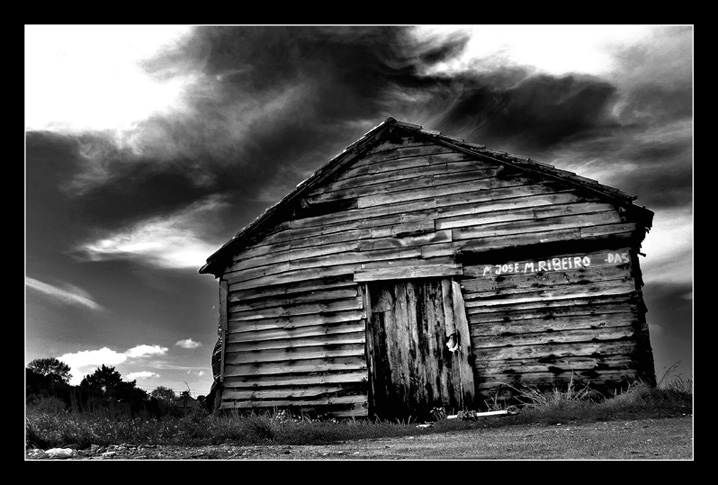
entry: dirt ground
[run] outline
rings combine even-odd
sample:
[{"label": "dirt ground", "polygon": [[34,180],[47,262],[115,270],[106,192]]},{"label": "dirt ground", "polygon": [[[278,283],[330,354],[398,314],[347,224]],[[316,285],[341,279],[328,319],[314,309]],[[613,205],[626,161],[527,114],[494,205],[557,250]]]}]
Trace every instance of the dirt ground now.
[{"label": "dirt ground", "polygon": [[96,447],[86,450],[28,450],[27,459],[114,460],[307,460],[315,461],[334,460],[660,460],[694,460],[693,418],[689,415],[669,418],[652,418],[584,423],[561,423],[553,425],[517,425],[435,433],[427,427],[424,435],[381,439],[351,440],[329,445],[282,445],[236,446],[229,444],[196,447],[115,445],[107,447]]}]

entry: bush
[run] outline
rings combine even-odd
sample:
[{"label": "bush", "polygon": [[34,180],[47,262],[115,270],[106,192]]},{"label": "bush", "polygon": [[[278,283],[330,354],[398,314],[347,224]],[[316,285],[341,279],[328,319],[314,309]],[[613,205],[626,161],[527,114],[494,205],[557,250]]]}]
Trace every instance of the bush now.
[{"label": "bush", "polygon": [[64,400],[54,396],[33,396],[28,398],[27,406],[28,412],[55,415],[65,413],[67,408],[67,405]]}]

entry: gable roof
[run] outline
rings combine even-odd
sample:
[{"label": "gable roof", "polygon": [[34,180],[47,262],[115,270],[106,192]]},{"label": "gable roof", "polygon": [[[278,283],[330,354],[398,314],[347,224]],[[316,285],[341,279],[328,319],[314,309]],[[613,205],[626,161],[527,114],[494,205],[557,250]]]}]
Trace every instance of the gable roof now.
[{"label": "gable roof", "polygon": [[525,172],[552,178],[585,189],[595,192],[617,204],[632,209],[646,228],[651,228],[653,212],[642,206],[638,206],[632,203],[637,197],[625,193],[616,188],[556,167],[551,165],[527,158],[522,158],[490,149],[485,146],[468,142],[447,136],[438,131],[426,129],[419,125],[403,122],[390,117],[366,133],[359,139],[345,148],[342,152],[297,185],[295,189],[269,208],[253,221],[238,232],[215,252],[207,258],[207,262],[199,270],[200,274],[216,274],[226,257],[232,252],[240,249],[242,244],[252,236],[261,233],[262,228],[307,193],[319,185],[371,147],[380,135],[391,127],[397,127],[425,137],[464,153],[475,155],[479,158],[519,169]]}]

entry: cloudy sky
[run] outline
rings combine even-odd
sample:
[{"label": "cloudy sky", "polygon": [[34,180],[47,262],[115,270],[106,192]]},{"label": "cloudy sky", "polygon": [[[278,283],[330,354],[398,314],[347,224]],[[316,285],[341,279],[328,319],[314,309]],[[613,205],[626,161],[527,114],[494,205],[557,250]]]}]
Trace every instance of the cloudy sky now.
[{"label": "cloudy sky", "polygon": [[160,385],[206,395],[211,385],[210,355],[217,336],[217,281],[196,271],[210,254],[310,174],[389,116],[495,149],[549,163],[639,196],[635,202],[655,211],[654,226],[643,244],[644,293],[658,378],[669,366],[680,362],[677,374],[692,377],[693,113],[693,28],[689,25],[213,26],[25,25],[25,363],[39,357],[56,357],[73,367],[73,384],[102,364],[115,366],[124,378],[149,391]]}]

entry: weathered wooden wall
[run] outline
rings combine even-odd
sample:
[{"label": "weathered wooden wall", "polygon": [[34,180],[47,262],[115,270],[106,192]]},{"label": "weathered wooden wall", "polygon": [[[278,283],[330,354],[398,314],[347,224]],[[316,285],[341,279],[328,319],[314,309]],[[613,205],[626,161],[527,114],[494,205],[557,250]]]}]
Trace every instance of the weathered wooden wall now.
[{"label": "weathered wooden wall", "polygon": [[625,251],[632,251],[636,224],[626,220],[624,212],[604,197],[560,181],[533,176],[393,127],[394,133],[303,196],[296,208],[235,255],[221,277],[227,284],[227,325],[222,408],[298,405],[323,409],[342,415],[367,415],[366,311],[360,283],[384,275],[452,276],[462,278],[473,343],[480,351],[476,364],[482,392],[493,392],[499,381],[527,371],[532,377],[526,382],[542,382],[565,376],[571,366],[579,372],[598,371],[605,378],[622,373],[636,347],[629,339],[636,329],[635,286],[629,266],[605,267],[600,276],[589,271],[552,272],[545,280],[536,273],[501,280],[484,278],[478,265],[458,266],[455,255],[563,241],[622,240]]},{"label": "weathered wooden wall", "polygon": [[627,379],[649,379],[653,361],[645,362],[643,333],[647,331],[634,276],[630,247],[584,253],[559,254],[545,259],[518,259],[502,264],[478,263],[464,268],[465,278],[462,284],[470,327],[478,379],[478,391],[486,398],[504,399],[514,390],[526,386],[552,389],[554,385],[564,390],[571,381],[580,389],[587,384],[596,391],[605,391],[625,385]]}]

